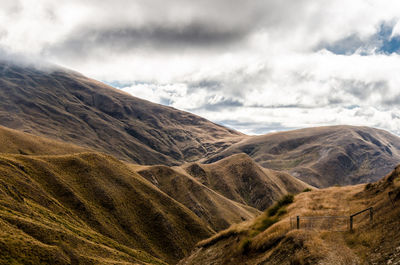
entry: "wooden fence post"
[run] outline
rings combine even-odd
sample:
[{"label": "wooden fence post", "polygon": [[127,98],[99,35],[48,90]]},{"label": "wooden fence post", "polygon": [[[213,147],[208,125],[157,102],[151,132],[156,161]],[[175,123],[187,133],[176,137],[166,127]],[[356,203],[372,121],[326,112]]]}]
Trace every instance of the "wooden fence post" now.
[{"label": "wooden fence post", "polygon": [[373,207],[371,207],[370,210],[370,220],[372,223],[373,219]]},{"label": "wooden fence post", "polygon": [[353,216],[350,216],[350,230],[352,233],[353,229]]},{"label": "wooden fence post", "polygon": [[300,229],[300,218],[298,215],[296,219],[297,221],[297,229]]}]

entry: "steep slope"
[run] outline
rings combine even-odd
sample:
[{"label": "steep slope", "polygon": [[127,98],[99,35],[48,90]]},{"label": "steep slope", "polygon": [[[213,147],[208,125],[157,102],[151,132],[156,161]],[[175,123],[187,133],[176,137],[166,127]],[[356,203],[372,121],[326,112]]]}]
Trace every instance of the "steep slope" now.
[{"label": "steep slope", "polygon": [[260,214],[258,210],[254,208],[228,199],[199,182],[194,178],[178,168],[172,168],[164,166],[139,166],[137,172],[167,194],[187,207],[199,217],[217,231],[228,228],[232,224],[241,222],[245,220],[249,220]]},{"label": "steep slope", "polygon": [[75,264],[112,264],[161,263],[160,259],[170,263],[174,263],[188,253],[192,246],[201,239],[211,235],[213,231],[191,211],[159,190],[124,164],[110,156],[97,153],[83,153],[71,155],[53,156],[0,155],[0,263]]},{"label": "steep slope", "polygon": [[[354,186],[340,187],[335,187],[303,193],[296,196],[293,203],[281,208],[282,215],[277,214],[272,216],[267,212],[252,221],[233,226],[209,239],[200,242],[190,255],[184,259],[178,264],[248,264],[336,264],[398,264],[400,260],[400,231],[397,226],[400,215],[400,166],[390,174],[379,182]],[[326,218],[314,219],[313,229],[304,229],[310,226],[300,221],[300,230],[295,229],[290,224],[290,216],[336,216],[340,215],[347,216],[369,207],[373,207],[373,222],[370,221],[369,211],[354,218],[354,229],[351,233],[345,223],[339,229],[345,229],[344,232],[337,232],[322,227],[329,227],[331,220]]]},{"label": "steep slope", "polygon": [[378,180],[381,176],[390,172],[400,161],[400,138],[382,130],[366,127],[344,126],[331,126],[327,127],[310,128],[285,132],[281,132],[247,138],[233,145],[224,151],[209,158],[208,163],[217,161],[236,153],[246,153],[262,166],[268,168],[287,172],[305,182],[317,187],[326,187],[336,185],[346,185],[370,182]]},{"label": "steep slope", "polygon": [[0,126],[0,153],[14,154],[33,155],[57,155],[78,153],[82,152],[86,152],[89,150],[72,144],[70,144],[63,142],[51,140],[50,139],[41,137]]},{"label": "steep slope", "polygon": [[237,141],[244,136],[237,132],[215,124],[198,116],[185,112],[139,99],[97,81],[85,77],[78,73],[57,67],[53,67],[48,69],[17,65],[9,62],[0,62],[0,125],[15,129],[69,142],[114,155],[125,160],[142,164],[179,164],[185,161],[192,161],[217,152]]},{"label": "steep slope", "polygon": [[200,182],[206,186],[218,192],[224,196],[230,199],[256,208],[260,210],[264,210],[285,194],[292,193],[298,193],[311,186],[295,178],[286,173],[276,171],[263,168],[256,163],[247,155],[243,153],[230,156],[222,160],[212,164],[205,164],[193,163],[182,166],[186,172],[194,177]]}]

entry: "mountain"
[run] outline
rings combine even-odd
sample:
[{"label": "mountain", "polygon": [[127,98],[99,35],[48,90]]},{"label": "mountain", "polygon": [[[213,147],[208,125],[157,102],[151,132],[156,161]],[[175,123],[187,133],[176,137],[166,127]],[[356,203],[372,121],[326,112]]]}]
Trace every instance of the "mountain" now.
[{"label": "mountain", "polygon": [[290,193],[298,193],[307,188],[312,187],[286,173],[276,171],[263,168],[253,161],[248,155],[242,153],[234,155],[228,157],[215,163],[209,164],[191,163],[183,166],[184,170],[206,186],[218,192],[227,198],[256,208],[260,210],[264,210],[273,204],[277,200],[284,195]]},{"label": "mountain", "polygon": [[195,115],[139,99],[102,83],[88,78],[78,73],[58,67],[37,67],[12,63],[2,61],[0,65],[0,125],[38,135],[73,143],[80,146],[111,154],[123,160],[143,164],[158,164],[173,165],[188,161],[194,161],[217,152],[225,148],[244,137],[241,133],[222,127]]},{"label": "mountain", "polygon": [[[397,226],[400,214],[400,165],[394,171],[378,182],[353,186],[335,187],[307,192],[296,195],[293,202],[286,197],[267,211],[252,221],[235,225],[206,240],[199,242],[193,252],[178,263],[179,265],[226,264],[234,265],[245,264],[249,265],[258,264],[274,264],[278,265],[303,264],[398,264],[400,260],[400,231]],[[373,218],[371,222],[369,210],[353,218],[353,231],[349,232],[349,215],[373,206]],[[296,229],[296,218],[292,222],[290,217],[300,216],[300,229]],[[326,219],[326,216],[345,216],[344,220],[336,217]],[[305,215],[314,219],[304,220]],[[343,230],[340,233],[334,230]]]},{"label": "mountain", "polygon": [[400,138],[385,131],[367,127],[343,126],[329,126],[274,133],[246,138],[223,151],[208,158],[205,162],[209,163],[214,162],[237,153],[246,153],[263,167],[287,172],[301,180],[316,187],[327,187],[335,185],[348,185],[375,181],[392,170],[400,162]]}]

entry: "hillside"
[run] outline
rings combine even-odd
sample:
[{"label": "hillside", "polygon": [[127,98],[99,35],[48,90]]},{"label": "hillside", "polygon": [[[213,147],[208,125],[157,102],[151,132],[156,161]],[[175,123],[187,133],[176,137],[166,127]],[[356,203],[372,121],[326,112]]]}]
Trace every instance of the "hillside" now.
[{"label": "hillside", "polygon": [[[383,179],[375,183],[343,187],[334,187],[302,193],[295,196],[293,204],[288,200],[282,200],[278,210],[272,212],[271,208],[262,215],[251,221],[236,225],[208,239],[198,243],[197,247],[184,259],[180,261],[179,265],[198,264],[289,264],[398,264],[400,260],[400,231],[398,227],[398,221],[400,214],[400,166]],[[307,221],[300,221],[301,227],[299,231],[290,225],[290,217],[298,216],[347,216],[371,206],[373,207],[373,219],[371,223],[368,211],[354,218],[354,232],[349,231],[348,223],[328,229],[330,220],[322,218],[314,222],[312,229],[307,229]],[[333,231],[334,229],[344,230],[342,232]]]},{"label": "hillside", "polygon": [[0,153],[12,154],[35,155],[59,155],[86,152],[89,150],[75,145],[63,142],[51,140],[47,138],[40,137],[1,126],[0,127]]},{"label": "hillside", "polygon": [[260,214],[258,210],[250,206],[233,201],[225,197],[199,182],[193,177],[178,169],[162,166],[150,166],[142,167],[136,172],[138,173],[171,197],[184,205],[210,226],[216,231],[228,228],[232,224],[241,222],[246,220],[250,220]]},{"label": "hillside", "polygon": [[310,186],[295,178],[285,173],[267,169],[261,167],[256,163],[247,155],[242,153],[230,156],[220,161],[210,164],[191,163],[183,166],[184,170],[206,186],[218,192],[224,196],[230,199],[256,208],[260,210],[264,210],[285,194],[292,193],[299,193]]},{"label": "hillside", "polygon": [[281,171],[286,171],[301,180],[316,187],[327,187],[335,185],[349,185],[377,181],[380,177],[389,173],[400,162],[400,138],[382,130],[366,127],[344,126],[329,126],[274,133],[247,138],[231,146],[220,153],[209,158],[206,162],[214,162],[237,153],[246,153],[263,167]]},{"label": "hillside", "polygon": [[127,161],[143,164],[163,164],[170,165],[179,164],[185,161],[194,161],[217,152],[238,141],[244,136],[237,132],[215,124],[207,120],[192,114],[139,99],[97,81],[85,77],[78,73],[58,67],[53,67],[48,69],[17,65],[9,62],[0,62],[0,125],[15,129],[72,143],[110,154]]},{"label": "hillside", "polygon": [[201,239],[211,235],[213,231],[194,214],[185,207],[162,192],[131,170],[123,163],[107,155],[95,153],[82,153],[68,155],[52,156],[0,155],[0,263],[67,264],[105,264],[162,263],[160,259],[172,264],[187,254],[193,245]]}]

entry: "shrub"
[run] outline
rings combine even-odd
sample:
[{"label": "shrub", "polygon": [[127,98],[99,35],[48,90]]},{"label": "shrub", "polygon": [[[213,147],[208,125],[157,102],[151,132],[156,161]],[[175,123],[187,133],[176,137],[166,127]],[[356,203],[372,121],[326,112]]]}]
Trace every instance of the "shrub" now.
[{"label": "shrub", "polygon": [[294,195],[290,194],[288,194],[283,197],[271,207],[267,210],[268,217],[269,216],[275,216],[280,208],[293,202],[294,200]]},{"label": "shrub", "polygon": [[287,213],[287,210],[284,208],[282,208],[278,210],[277,215],[277,216],[281,216]]},{"label": "shrub", "polygon": [[308,188],[305,189],[301,192],[309,192],[313,190],[309,188]]}]

